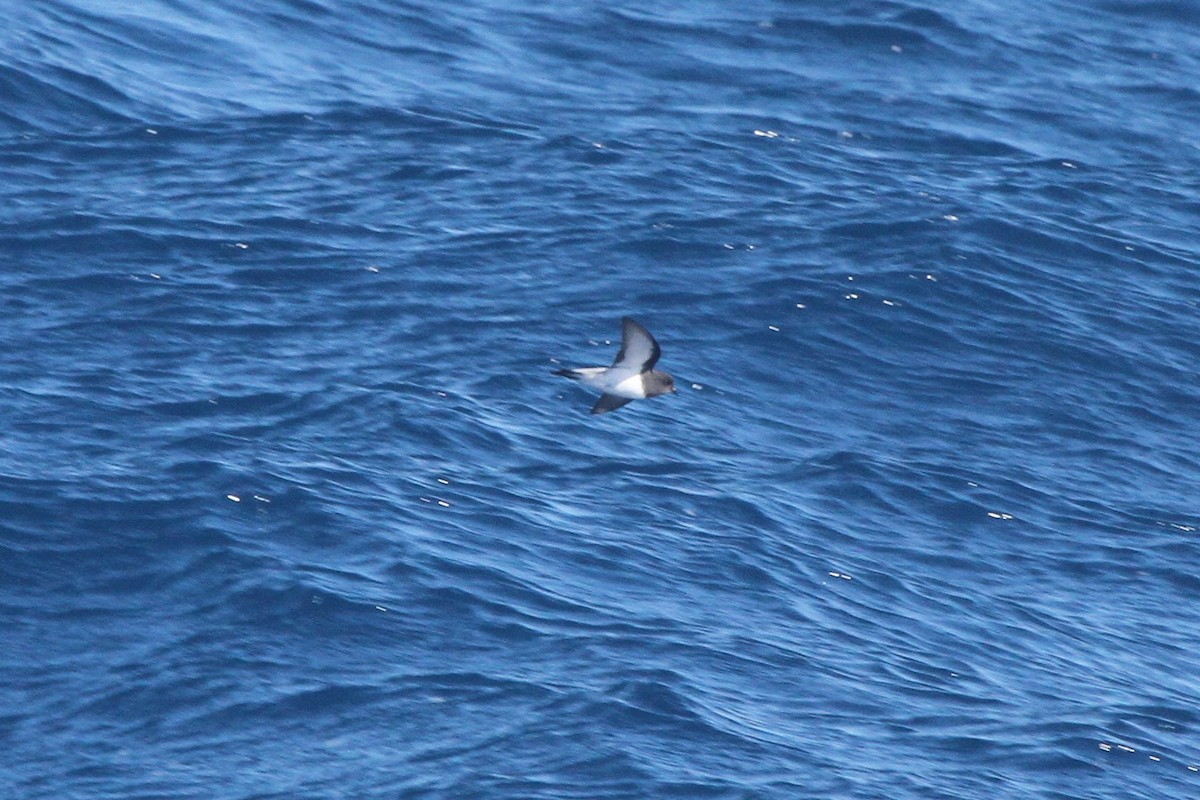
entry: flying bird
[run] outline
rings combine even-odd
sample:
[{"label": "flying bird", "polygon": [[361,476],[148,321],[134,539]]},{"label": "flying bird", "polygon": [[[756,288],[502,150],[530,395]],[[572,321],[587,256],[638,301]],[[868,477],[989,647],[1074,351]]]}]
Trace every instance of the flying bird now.
[{"label": "flying bird", "polygon": [[674,380],[670,374],[652,369],[661,356],[661,348],[646,328],[630,317],[622,317],[622,345],[611,367],[590,367],[557,370],[554,374],[576,380],[603,393],[591,410],[592,415],[617,410],[635,399],[643,399],[676,392]]}]

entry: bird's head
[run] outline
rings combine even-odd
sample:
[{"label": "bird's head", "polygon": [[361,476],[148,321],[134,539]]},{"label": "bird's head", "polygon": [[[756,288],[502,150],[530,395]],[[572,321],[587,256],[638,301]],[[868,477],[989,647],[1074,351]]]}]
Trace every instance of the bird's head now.
[{"label": "bird's head", "polygon": [[665,372],[655,371],[652,373],[655,378],[654,395],[670,393],[676,393],[677,389],[673,377]]}]

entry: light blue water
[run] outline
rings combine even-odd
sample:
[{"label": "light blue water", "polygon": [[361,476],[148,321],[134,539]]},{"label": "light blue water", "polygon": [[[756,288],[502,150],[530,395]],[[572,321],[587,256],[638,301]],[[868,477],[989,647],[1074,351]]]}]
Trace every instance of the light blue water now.
[{"label": "light blue water", "polygon": [[[1041,798],[1189,800],[1200,795],[1200,501],[1197,430],[1200,17],[1188,3],[1013,4],[626,3],[595,5],[270,2],[265,3],[59,2],[5,5],[0,33],[0,678],[0,796],[19,798]],[[682,391],[593,418],[591,394],[551,370],[610,361],[625,313],[653,330]]]}]

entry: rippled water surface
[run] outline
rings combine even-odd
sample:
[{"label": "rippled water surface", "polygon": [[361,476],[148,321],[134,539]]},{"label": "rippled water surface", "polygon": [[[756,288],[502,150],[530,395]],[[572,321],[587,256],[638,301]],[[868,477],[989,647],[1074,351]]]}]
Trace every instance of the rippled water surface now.
[{"label": "rippled water surface", "polygon": [[[16,798],[778,798],[1186,800],[1200,796],[1200,380],[1200,138],[1200,17],[1188,3],[773,3],[457,4],[275,0],[253,4],[54,0],[4,4],[0,34],[0,705],[0,795]],[[681,392],[591,417],[593,394],[550,373],[612,360],[625,314],[655,333]]]}]

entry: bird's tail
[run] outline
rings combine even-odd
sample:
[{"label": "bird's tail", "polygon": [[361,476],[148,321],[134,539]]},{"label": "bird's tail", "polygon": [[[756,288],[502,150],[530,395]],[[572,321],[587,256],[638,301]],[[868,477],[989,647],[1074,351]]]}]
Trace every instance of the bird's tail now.
[{"label": "bird's tail", "polygon": [[570,369],[560,369],[553,372],[554,375],[566,377],[575,380],[579,380],[582,376],[574,370]]}]

